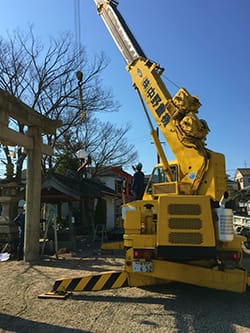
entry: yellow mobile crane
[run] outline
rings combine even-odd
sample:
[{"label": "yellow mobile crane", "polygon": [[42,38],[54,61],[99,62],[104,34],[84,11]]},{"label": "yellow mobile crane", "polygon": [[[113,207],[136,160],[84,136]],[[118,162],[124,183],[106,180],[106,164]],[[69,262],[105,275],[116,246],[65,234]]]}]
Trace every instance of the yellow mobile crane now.
[{"label": "yellow mobile crane", "polygon": [[[160,65],[148,59],[128,27],[117,8],[117,2],[113,0],[94,0],[99,14],[102,18],[127,64],[126,68],[131,76],[133,85],[140,97],[151,128],[151,133],[161,163],[155,166],[147,186],[142,200],[134,201],[124,205],[124,239],[125,263],[123,272],[109,272],[81,277],[65,279],[58,279],[49,295],[54,295],[71,291],[97,290],[127,286],[141,286],[174,281],[212,288],[244,293],[250,281],[247,272],[242,266],[242,244],[244,237],[233,234],[233,215],[231,209],[225,208],[226,192],[226,177],[224,156],[207,148],[205,142],[209,129],[206,121],[198,118],[198,110],[201,105],[197,97],[191,95],[182,87],[173,98],[160,77],[163,71]],[[149,116],[149,110],[176,158],[174,162],[168,162]]]}]

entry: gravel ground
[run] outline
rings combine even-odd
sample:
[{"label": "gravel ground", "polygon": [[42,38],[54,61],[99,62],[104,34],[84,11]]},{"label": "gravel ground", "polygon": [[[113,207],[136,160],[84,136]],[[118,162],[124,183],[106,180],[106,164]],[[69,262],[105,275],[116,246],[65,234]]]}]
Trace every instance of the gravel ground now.
[{"label": "gravel ground", "polygon": [[[212,290],[176,283],[170,283],[166,285],[143,288],[124,288],[106,291],[74,293],[65,300],[51,299],[39,299],[38,295],[51,289],[56,278],[65,277],[82,276],[92,271],[120,270],[123,266],[123,260],[122,253],[109,254],[99,253],[95,250],[89,250],[80,256],[66,254],[58,259],[52,258],[46,258],[38,262],[31,263],[8,261],[0,263],[1,276],[0,299],[0,332],[11,332],[28,333],[34,331],[38,333],[50,332],[71,333],[75,332],[140,333],[154,332],[189,333],[221,333],[250,332],[250,319],[248,306],[250,305],[250,291],[242,294]],[[250,263],[250,258],[245,258],[246,266]]]}]

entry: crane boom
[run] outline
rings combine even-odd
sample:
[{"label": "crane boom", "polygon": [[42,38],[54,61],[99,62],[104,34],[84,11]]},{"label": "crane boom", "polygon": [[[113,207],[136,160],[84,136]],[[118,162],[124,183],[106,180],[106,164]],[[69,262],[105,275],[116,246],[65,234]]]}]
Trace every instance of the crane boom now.
[{"label": "crane boom", "polygon": [[[147,58],[117,8],[117,1],[111,0],[94,0],[97,6],[98,12],[112,36],[127,64],[126,68],[132,79],[133,85],[147,106],[173,153],[176,159],[177,171],[178,176],[176,188],[181,188],[180,192],[187,194],[196,194],[209,195],[214,201],[219,201],[224,193],[226,183],[224,155],[220,154],[207,149],[206,144],[206,136],[209,131],[206,121],[198,118],[198,110],[201,105],[198,98],[189,94],[186,89],[180,88],[173,98],[169,92],[161,77],[163,70],[160,65]],[[168,180],[171,180],[169,168],[166,164],[164,168],[166,172]],[[155,149],[159,149],[158,144]]]},{"label": "crane boom", "polygon": [[110,1],[94,0],[97,6],[99,14],[100,14],[112,37],[117,45],[127,64],[131,63],[135,60],[141,57],[146,58],[146,57],[138,42],[136,40],[126,23],[117,9],[117,2],[112,0]]}]

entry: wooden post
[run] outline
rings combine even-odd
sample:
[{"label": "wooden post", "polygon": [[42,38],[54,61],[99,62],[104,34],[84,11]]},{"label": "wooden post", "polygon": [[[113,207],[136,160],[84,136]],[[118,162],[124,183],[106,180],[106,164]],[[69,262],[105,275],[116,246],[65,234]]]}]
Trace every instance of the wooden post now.
[{"label": "wooden post", "polygon": [[77,249],[76,248],[76,244],[75,229],[75,217],[73,215],[73,209],[72,202],[69,202],[68,205],[69,210],[68,221],[70,236],[70,245],[73,250]]},{"label": "wooden post", "polygon": [[26,195],[26,212],[25,229],[24,252],[24,261],[32,261],[40,259],[40,247],[39,243],[40,233],[40,212],[41,190],[41,151],[42,145],[41,132],[40,128],[36,127],[30,127],[29,133],[32,137],[34,141],[33,149],[28,151],[27,162],[27,172]]}]

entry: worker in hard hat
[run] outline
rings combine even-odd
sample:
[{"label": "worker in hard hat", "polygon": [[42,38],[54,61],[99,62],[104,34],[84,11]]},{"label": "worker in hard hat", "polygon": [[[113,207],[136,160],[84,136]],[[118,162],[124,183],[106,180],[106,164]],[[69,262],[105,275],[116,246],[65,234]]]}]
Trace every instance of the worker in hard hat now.
[{"label": "worker in hard hat", "polygon": [[24,204],[22,211],[18,214],[14,220],[15,223],[18,227],[18,238],[17,255],[17,260],[23,260],[24,256],[24,240],[25,222],[25,216],[26,204]]},{"label": "worker in hard hat", "polygon": [[143,172],[142,171],[142,165],[143,164],[139,163],[135,166],[133,166],[133,169],[135,172],[133,176],[132,187],[133,196],[133,200],[140,200],[142,199],[145,187],[144,180],[145,177]]}]

